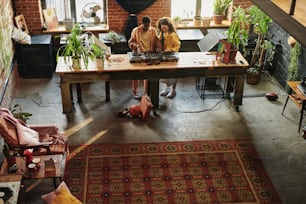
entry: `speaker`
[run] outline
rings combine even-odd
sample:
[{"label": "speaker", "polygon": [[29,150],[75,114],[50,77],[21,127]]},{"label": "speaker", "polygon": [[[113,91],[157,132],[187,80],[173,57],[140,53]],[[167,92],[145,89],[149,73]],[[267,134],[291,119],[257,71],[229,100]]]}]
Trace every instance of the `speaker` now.
[{"label": "speaker", "polygon": [[217,51],[218,44],[221,39],[227,39],[227,35],[224,33],[228,30],[226,29],[208,29],[207,32],[207,34],[197,43],[200,50],[202,52]]},{"label": "speaker", "polygon": [[17,59],[19,74],[22,78],[51,78],[53,73],[55,69],[55,59],[53,53],[51,34],[45,34],[43,35],[36,35],[31,37],[31,45],[20,45],[17,49]]}]

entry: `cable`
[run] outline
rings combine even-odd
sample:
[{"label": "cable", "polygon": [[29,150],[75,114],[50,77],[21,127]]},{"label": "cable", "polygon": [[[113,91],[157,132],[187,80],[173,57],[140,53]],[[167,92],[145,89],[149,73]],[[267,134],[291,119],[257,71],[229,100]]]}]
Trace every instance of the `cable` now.
[{"label": "cable", "polygon": [[[175,110],[180,113],[198,113],[210,111],[215,111],[219,109],[220,107],[219,108],[220,103],[224,102],[227,99],[222,99],[220,100],[212,106],[212,107],[196,111],[183,111],[178,109],[173,103],[169,102],[167,102],[167,105],[169,105],[169,107],[174,107]],[[219,106],[218,107],[218,108],[215,107]]]}]

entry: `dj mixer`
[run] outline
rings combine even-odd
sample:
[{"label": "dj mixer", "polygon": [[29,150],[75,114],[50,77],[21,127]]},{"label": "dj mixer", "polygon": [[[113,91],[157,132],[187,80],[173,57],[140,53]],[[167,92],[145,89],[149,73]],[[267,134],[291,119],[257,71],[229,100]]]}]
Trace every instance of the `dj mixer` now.
[{"label": "dj mixer", "polygon": [[137,63],[144,62],[150,65],[154,64],[158,64],[161,62],[174,62],[179,60],[178,53],[174,52],[160,53],[150,52],[142,53],[128,52],[128,57],[130,62],[133,63]]}]

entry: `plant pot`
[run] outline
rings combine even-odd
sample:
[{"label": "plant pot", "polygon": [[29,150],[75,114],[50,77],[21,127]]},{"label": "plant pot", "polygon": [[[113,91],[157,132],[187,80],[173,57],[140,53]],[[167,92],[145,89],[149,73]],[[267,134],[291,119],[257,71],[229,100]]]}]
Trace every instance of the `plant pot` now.
[{"label": "plant pot", "polygon": [[211,19],[210,17],[203,17],[202,20],[202,26],[207,27],[211,26],[210,25]]},{"label": "plant pot", "polygon": [[214,24],[222,24],[222,21],[225,20],[225,15],[218,15],[214,14],[213,16],[213,20]]},{"label": "plant pot", "polygon": [[71,31],[74,25],[75,21],[73,18],[69,18],[71,19],[65,19],[64,18],[63,23],[66,29],[70,31],[70,29]]},{"label": "plant pot", "polygon": [[96,65],[97,69],[103,69],[104,67],[104,60],[100,58],[96,58]]},{"label": "plant pot", "polygon": [[72,68],[75,69],[81,69],[81,58],[72,58]]},{"label": "plant pot", "polygon": [[193,20],[194,26],[201,26],[201,17],[197,16],[195,16]]},{"label": "plant pot", "polygon": [[258,74],[247,73],[246,78],[247,83],[251,85],[256,85],[258,84],[260,79],[260,75]]}]

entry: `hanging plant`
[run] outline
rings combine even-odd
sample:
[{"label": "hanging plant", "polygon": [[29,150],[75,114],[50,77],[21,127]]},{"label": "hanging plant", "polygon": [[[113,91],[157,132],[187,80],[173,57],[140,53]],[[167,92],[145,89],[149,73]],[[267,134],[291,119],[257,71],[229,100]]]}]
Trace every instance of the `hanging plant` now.
[{"label": "hanging plant", "polygon": [[297,79],[298,75],[298,63],[299,57],[301,53],[301,44],[297,42],[293,45],[293,46],[290,52],[290,62],[288,68],[288,81],[295,81]]}]

